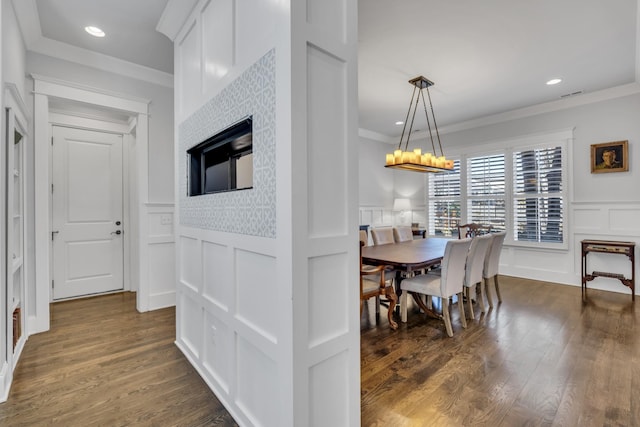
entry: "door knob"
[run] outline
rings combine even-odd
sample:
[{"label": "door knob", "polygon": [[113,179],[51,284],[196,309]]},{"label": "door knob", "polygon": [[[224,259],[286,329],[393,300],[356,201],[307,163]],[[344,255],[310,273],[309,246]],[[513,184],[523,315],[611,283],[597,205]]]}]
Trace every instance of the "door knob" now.
[{"label": "door knob", "polygon": [[116,221],[115,224],[116,225],[118,226],[121,225],[121,221]]},{"label": "door knob", "polygon": [[111,232],[111,234],[115,234],[118,235],[122,234],[122,231],[120,230],[116,230],[118,231]]}]

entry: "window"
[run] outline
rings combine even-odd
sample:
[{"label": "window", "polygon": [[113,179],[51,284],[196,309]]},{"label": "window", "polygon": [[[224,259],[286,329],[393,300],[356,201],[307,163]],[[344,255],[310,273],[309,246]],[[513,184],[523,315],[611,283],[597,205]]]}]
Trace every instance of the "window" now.
[{"label": "window", "polygon": [[505,230],[505,214],[506,210],[505,201],[505,159],[504,154],[492,155],[469,158],[467,162],[467,211],[466,222],[471,222],[491,225],[494,230]]},{"label": "window", "polygon": [[194,196],[219,192],[251,188],[253,181],[252,126],[252,118],[249,117],[233,125],[187,151],[190,163],[189,184],[189,196]]},{"label": "window", "polygon": [[429,180],[429,194],[433,196],[429,198],[428,210],[429,208],[429,223],[428,232],[430,235],[445,236],[457,236],[457,227],[460,221],[460,161],[455,159],[453,172],[447,173],[441,173],[432,175]]},{"label": "window", "polygon": [[526,242],[563,242],[563,217],[562,146],[544,148],[519,151],[513,153],[514,219],[514,240]]},{"label": "window", "polygon": [[[567,196],[566,170],[567,142],[574,138],[571,130],[552,134],[533,136],[512,141],[512,148],[497,148],[496,144],[487,146],[487,151],[463,155],[455,163],[454,173],[428,174],[428,234],[439,236],[457,236],[457,224],[470,222],[490,224],[494,230],[507,230],[506,244],[520,246],[531,246],[567,250],[568,244],[565,234],[567,218],[565,212]],[[509,145],[503,142],[500,146]]]}]

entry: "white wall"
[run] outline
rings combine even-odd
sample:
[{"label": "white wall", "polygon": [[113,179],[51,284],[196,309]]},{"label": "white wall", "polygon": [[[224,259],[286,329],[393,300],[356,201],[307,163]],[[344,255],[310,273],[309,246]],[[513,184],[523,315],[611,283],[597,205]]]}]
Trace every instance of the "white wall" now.
[{"label": "white wall", "polygon": [[[390,153],[397,147],[397,143],[392,144],[365,137],[359,135],[358,142],[359,188],[360,224],[374,226],[387,226],[417,222],[422,226],[426,226],[426,175],[421,173],[409,173],[384,167],[386,153]],[[412,212],[401,213],[392,211],[395,198],[410,198]]]}]

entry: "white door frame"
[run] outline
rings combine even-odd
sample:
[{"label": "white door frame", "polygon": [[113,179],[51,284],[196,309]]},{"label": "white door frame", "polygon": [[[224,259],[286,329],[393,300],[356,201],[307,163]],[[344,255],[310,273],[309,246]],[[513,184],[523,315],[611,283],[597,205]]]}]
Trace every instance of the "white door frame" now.
[{"label": "white door frame", "polygon": [[129,165],[128,169],[136,173],[136,198],[128,209],[132,214],[129,221],[132,258],[138,260],[138,266],[129,270],[137,272],[136,277],[130,277],[138,283],[137,306],[138,311],[148,311],[149,285],[141,280],[147,264],[145,257],[146,251],[140,250],[146,242],[146,237],[142,232],[144,206],[148,201],[148,106],[151,101],[127,96],[52,78],[31,74],[34,81],[34,133],[35,155],[34,163],[35,175],[35,306],[28,321],[29,334],[50,330],[49,305],[51,298],[51,257],[50,234],[51,206],[50,185],[51,132],[49,102],[49,97],[85,103],[126,113],[130,116],[131,127],[128,133],[135,133],[135,165]]}]

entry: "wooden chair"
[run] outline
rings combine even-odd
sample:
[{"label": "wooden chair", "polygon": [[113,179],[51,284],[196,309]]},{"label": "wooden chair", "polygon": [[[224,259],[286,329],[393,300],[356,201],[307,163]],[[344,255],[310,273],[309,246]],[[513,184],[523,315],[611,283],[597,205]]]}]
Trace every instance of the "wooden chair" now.
[{"label": "wooden chair", "polygon": [[[471,319],[475,319],[472,301],[472,296],[475,296],[476,284],[481,283],[481,295],[479,300],[479,304],[481,308],[481,312],[485,312],[484,300],[485,296],[484,287],[482,286],[483,278],[483,272],[485,259],[493,238],[493,234],[486,234],[473,238],[467,255],[465,268],[464,283],[469,310]],[[473,293],[470,292],[473,288]]]},{"label": "wooden chair", "polygon": [[457,226],[458,232],[458,238],[472,238],[481,235],[487,234],[491,232],[492,227],[489,225],[480,224],[476,223],[470,223]]},{"label": "wooden chair", "polygon": [[376,314],[379,313],[379,296],[385,296],[389,303],[388,312],[388,319],[390,327],[395,330],[399,326],[393,319],[393,313],[397,301],[397,297],[392,282],[385,280],[385,266],[381,265],[376,267],[368,266],[365,269],[362,263],[362,247],[364,246],[361,241],[360,248],[360,317],[362,314],[364,301],[372,297],[376,297]]},{"label": "wooden chair", "polygon": [[413,232],[411,227],[407,226],[398,226],[393,228],[394,241],[397,243],[413,240]]},{"label": "wooden chair", "polygon": [[464,268],[467,257],[467,253],[471,244],[471,239],[461,239],[459,240],[449,240],[446,245],[440,274],[425,274],[405,279],[401,282],[400,286],[403,292],[401,296],[401,318],[406,320],[407,306],[407,294],[411,291],[417,304],[426,312],[431,311],[416,294],[440,297],[442,302],[442,317],[447,333],[450,338],[453,334],[449,310],[449,298],[458,294],[458,305],[462,327],[467,327],[463,304],[463,292]]},{"label": "wooden chair", "polygon": [[485,259],[483,272],[484,284],[489,305],[493,308],[493,304],[489,289],[489,280],[493,277],[497,296],[499,302],[503,302],[500,294],[498,281],[499,261],[506,234],[506,230],[502,232],[493,233],[493,238],[491,246]]},{"label": "wooden chair", "polygon": [[375,228],[371,229],[371,232],[374,245],[381,245],[386,244],[395,243],[393,232],[393,229],[390,227],[382,227],[380,228]]}]

